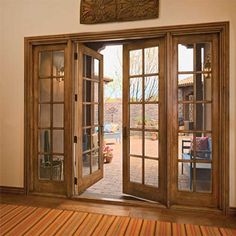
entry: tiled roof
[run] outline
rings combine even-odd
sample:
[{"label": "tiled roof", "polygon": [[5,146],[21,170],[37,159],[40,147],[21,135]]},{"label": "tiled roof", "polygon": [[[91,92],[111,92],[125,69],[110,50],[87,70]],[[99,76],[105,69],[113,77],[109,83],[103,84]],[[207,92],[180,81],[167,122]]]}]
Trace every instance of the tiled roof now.
[{"label": "tiled roof", "polygon": [[178,86],[180,87],[189,86],[193,85],[193,77],[191,76],[192,77],[188,77],[184,79],[180,80],[179,81]]}]

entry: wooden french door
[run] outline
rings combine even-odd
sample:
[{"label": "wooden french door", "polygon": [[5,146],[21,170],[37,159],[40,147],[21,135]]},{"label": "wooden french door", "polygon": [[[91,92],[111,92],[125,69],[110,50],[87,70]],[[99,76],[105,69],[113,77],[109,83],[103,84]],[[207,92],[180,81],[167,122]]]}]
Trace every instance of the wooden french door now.
[{"label": "wooden french door", "polygon": [[77,183],[78,189],[75,191],[79,194],[98,181],[103,177],[103,134],[102,136],[103,128],[103,56],[97,52],[80,44],[76,44],[77,59],[75,65],[76,80],[75,89],[76,102],[75,103],[75,130],[76,146],[75,150],[77,166],[75,171],[75,175],[78,180]]},{"label": "wooden french door", "polygon": [[218,52],[219,48],[218,37],[216,34],[207,34],[204,35],[175,36],[173,39],[173,50],[172,54],[173,62],[172,74],[173,92],[172,100],[173,118],[172,128],[173,132],[172,142],[171,189],[171,200],[172,204],[180,204],[197,206],[218,207],[218,203],[220,202],[219,193],[220,186],[219,157],[220,122],[218,118],[220,110],[219,93],[219,61]]},{"label": "wooden french door", "polygon": [[66,130],[68,133],[68,122],[65,120],[64,115],[68,108],[68,104],[65,100],[67,89],[65,89],[68,85],[67,56],[67,49],[66,45],[53,45],[49,46],[38,46],[34,48],[33,81],[34,86],[33,97],[34,110],[32,118],[33,120],[33,133],[34,131],[33,153],[31,161],[31,179],[30,192],[47,193],[66,195],[67,193],[67,186],[66,184],[68,180],[65,171],[68,167],[68,156],[65,147],[68,146],[68,140],[66,137]]},{"label": "wooden french door", "polygon": [[123,139],[123,192],[138,197],[156,201],[164,202],[166,198],[166,130],[165,93],[165,80],[164,75],[165,65],[165,44],[163,39],[156,39],[154,40],[146,40],[140,43],[135,43],[125,44],[123,48]]}]

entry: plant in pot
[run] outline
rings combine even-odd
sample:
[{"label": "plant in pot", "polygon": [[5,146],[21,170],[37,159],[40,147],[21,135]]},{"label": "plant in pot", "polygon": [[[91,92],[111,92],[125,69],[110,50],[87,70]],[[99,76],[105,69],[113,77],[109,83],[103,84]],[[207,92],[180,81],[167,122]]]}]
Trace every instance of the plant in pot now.
[{"label": "plant in pot", "polygon": [[103,149],[103,154],[104,162],[106,163],[110,163],[112,161],[113,157],[113,150],[110,146],[106,145],[105,145]]}]

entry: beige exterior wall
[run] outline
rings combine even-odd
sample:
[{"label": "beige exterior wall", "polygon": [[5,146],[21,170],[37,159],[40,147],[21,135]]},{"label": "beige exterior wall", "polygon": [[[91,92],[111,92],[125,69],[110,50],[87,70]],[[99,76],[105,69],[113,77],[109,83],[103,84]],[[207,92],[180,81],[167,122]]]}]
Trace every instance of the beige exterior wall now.
[{"label": "beige exterior wall", "polygon": [[134,22],[114,23],[88,26],[79,24],[79,0],[8,0],[0,0],[0,89],[0,186],[10,186],[23,187],[23,152],[24,122],[24,36],[32,36],[71,33],[126,29],[132,28],[153,27],[185,24],[215,22],[218,21],[230,21],[230,59],[231,63],[230,72],[230,179],[230,206],[236,206],[236,104],[236,32],[236,13],[235,15],[236,4],[236,0],[160,0],[160,15],[159,19]]}]

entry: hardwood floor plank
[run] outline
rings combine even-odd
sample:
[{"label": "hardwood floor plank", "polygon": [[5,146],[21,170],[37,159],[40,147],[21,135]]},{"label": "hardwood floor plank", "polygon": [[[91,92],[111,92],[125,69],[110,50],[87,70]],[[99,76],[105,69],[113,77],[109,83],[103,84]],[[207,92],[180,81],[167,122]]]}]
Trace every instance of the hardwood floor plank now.
[{"label": "hardwood floor plank", "polygon": [[140,236],[148,236],[155,235],[155,233],[156,221],[154,220],[143,220],[143,222],[142,227],[140,232]]},{"label": "hardwood floor plank", "polygon": [[218,228],[219,227],[212,227],[204,226],[200,226],[201,231],[203,236],[221,236],[221,234]]},{"label": "hardwood floor plank", "polygon": [[1,204],[0,202],[0,210],[9,205],[6,204]]},{"label": "hardwood floor plank", "polygon": [[15,205],[5,205],[4,208],[1,208],[0,213],[0,218],[2,219],[3,216],[7,214],[11,211],[17,208],[19,206]]},{"label": "hardwood floor plank", "polygon": [[56,233],[57,236],[61,236],[65,235],[68,236],[73,235],[73,234],[76,230],[83,222],[87,216],[88,214],[89,213],[78,212],[74,212],[74,213],[70,218]]},{"label": "hardwood floor plank", "polygon": [[37,209],[34,207],[25,207],[22,211],[10,220],[6,222],[3,226],[0,227],[0,231],[2,235],[4,235],[9,231],[12,229],[23,220],[35,211]]},{"label": "hardwood floor plank", "polygon": [[107,232],[111,225],[114,221],[116,217],[117,216],[113,216],[105,215],[104,216],[99,223],[96,228],[94,232],[93,231],[93,236],[97,236],[106,235]]},{"label": "hardwood floor plank", "polygon": [[128,226],[130,219],[130,217],[116,217],[116,218],[110,227],[106,235],[108,236],[112,236],[116,235],[116,236],[120,235],[124,235],[125,232]]},{"label": "hardwood floor plank", "polygon": [[157,220],[156,225],[155,235],[160,235],[171,236],[172,232],[171,229],[171,224],[170,222],[166,222],[158,221]]},{"label": "hardwood floor plank", "polygon": [[196,236],[201,235],[201,231],[199,226],[197,225],[190,224],[186,224],[185,226],[187,235],[190,236]]},{"label": "hardwood floor plank", "polygon": [[64,211],[56,209],[51,209],[43,218],[42,217],[38,223],[37,223],[32,227],[24,234],[27,236],[37,236],[41,234],[56,218]]},{"label": "hardwood floor plank", "polygon": [[220,232],[221,232],[222,236],[235,236],[236,234],[236,229],[223,228],[219,228]]},{"label": "hardwood floor plank", "polygon": [[13,209],[12,209],[2,217],[1,218],[0,223],[0,227],[1,227],[6,223],[16,216],[25,209],[27,208],[24,206],[19,206],[17,207]]},{"label": "hardwood floor plank", "polygon": [[49,212],[49,209],[43,208],[37,208],[35,211],[18,224],[13,229],[9,231],[6,235],[11,236],[13,236],[18,235],[18,236],[22,235],[26,232],[35,224],[44,216]]},{"label": "hardwood floor plank", "polygon": [[185,225],[184,224],[172,223],[172,235],[175,236],[187,236],[186,233],[185,229]]},{"label": "hardwood floor plank", "polygon": [[93,232],[101,220],[103,216],[104,215],[98,214],[88,214],[88,215],[83,222],[78,228],[74,234],[75,235],[84,236],[88,236],[93,234]]},{"label": "hardwood floor plank", "polygon": [[142,219],[136,218],[132,218],[129,223],[129,224],[125,233],[126,236],[135,235],[139,235],[139,233],[140,233],[143,221]]},{"label": "hardwood floor plank", "polygon": [[67,221],[72,216],[73,212],[74,211],[63,211],[53,222],[53,223],[48,226],[40,235],[43,236],[54,235]]}]

